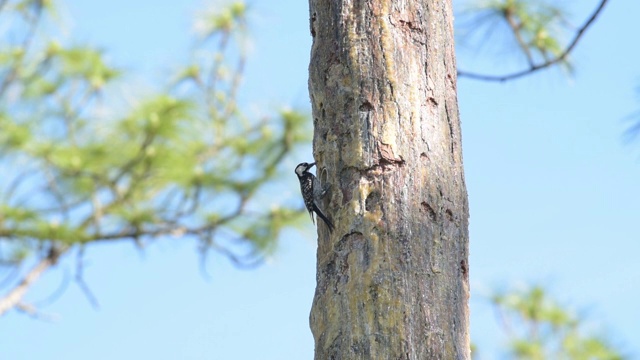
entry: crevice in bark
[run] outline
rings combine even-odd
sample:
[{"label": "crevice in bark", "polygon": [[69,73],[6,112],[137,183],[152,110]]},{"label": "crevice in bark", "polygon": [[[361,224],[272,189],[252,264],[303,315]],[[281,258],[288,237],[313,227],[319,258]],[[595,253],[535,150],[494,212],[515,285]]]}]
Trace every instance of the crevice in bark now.
[{"label": "crevice in bark", "polygon": [[452,117],[450,115],[447,102],[445,100],[445,106],[444,104],[445,110],[446,118],[449,130],[450,152],[451,158],[454,163],[455,163],[455,147],[456,143],[455,138],[454,126]]},{"label": "crevice in bark", "polygon": [[468,270],[467,260],[463,259],[460,262],[460,269],[463,276],[464,280],[468,282],[469,275]]},{"label": "crevice in bark", "polygon": [[316,12],[312,12],[311,16],[310,17],[310,30],[311,36],[315,38],[316,34],[315,26],[316,16]]},{"label": "crevice in bark", "polygon": [[393,166],[402,167],[405,163],[404,159],[400,156],[395,156],[392,148],[390,145],[379,142],[378,145],[379,153],[380,157],[379,162],[382,165],[389,165]]},{"label": "crevice in bark", "polygon": [[380,200],[380,193],[376,191],[372,191],[374,192],[369,193],[365,200],[365,210],[369,212],[374,211],[377,205],[378,207]]},{"label": "crevice in bark", "polygon": [[454,217],[453,213],[451,209],[446,209],[445,211],[446,217],[449,222],[453,222],[454,221]]},{"label": "crevice in bark", "polygon": [[437,218],[436,213],[431,205],[426,202],[423,201],[421,204],[423,209],[424,210],[431,221],[436,221]]},{"label": "crevice in bark", "polygon": [[363,101],[365,102],[362,102],[359,108],[360,111],[364,111],[369,112],[373,111],[374,108],[372,104],[367,100]]}]

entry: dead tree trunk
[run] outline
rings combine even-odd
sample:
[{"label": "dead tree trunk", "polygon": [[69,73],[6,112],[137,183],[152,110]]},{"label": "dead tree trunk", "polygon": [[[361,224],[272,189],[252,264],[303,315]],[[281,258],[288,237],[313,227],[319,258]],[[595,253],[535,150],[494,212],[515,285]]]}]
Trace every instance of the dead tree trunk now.
[{"label": "dead tree trunk", "polygon": [[337,227],[331,234],[321,226],[317,257],[317,286],[310,318],[317,359],[469,359],[468,204],[463,171],[460,124],[457,104],[452,5],[450,0],[310,0],[311,31],[313,38],[309,83],[314,121],[314,154],[318,162],[318,176],[332,188],[322,205]]}]

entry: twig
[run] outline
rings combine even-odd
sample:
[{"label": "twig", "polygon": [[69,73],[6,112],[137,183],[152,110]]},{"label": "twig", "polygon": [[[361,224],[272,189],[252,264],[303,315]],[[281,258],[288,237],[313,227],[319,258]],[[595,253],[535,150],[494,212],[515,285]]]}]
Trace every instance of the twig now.
[{"label": "twig", "polygon": [[36,308],[40,308],[45,307],[55,302],[61,297],[68,287],[70,280],[69,272],[65,269],[62,280],[57,288],[50,294],[45,298],[41,300],[35,301],[32,305]]},{"label": "twig", "polygon": [[513,13],[510,11],[505,11],[504,15],[507,21],[513,32],[517,42],[522,50],[525,54],[528,63],[530,67],[534,66],[533,56],[530,51],[529,48],[524,40],[520,31],[521,25],[516,23],[513,17]]},{"label": "twig", "polygon": [[84,251],[85,247],[81,247],[77,254],[76,265],[76,273],[75,280],[79,287],[94,309],[99,309],[99,304],[96,297],[90,289],[86,282],[84,280],[83,275],[84,265],[83,261]]},{"label": "twig", "polygon": [[237,268],[244,269],[253,269],[258,267],[264,263],[265,257],[261,255],[258,255],[251,259],[252,254],[248,254],[243,256],[235,254],[228,248],[212,242],[212,249],[218,252],[228,258]]},{"label": "twig", "polygon": [[7,286],[15,280],[18,276],[20,271],[20,267],[16,265],[11,265],[7,275],[1,280],[0,281],[0,288],[9,287]]},{"label": "twig", "polygon": [[41,312],[35,306],[25,303],[21,302],[15,305],[16,310],[24,313],[36,319],[45,321],[52,322],[56,321],[58,317],[54,314],[50,314]]},{"label": "twig", "polygon": [[536,65],[531,65],[528,69],[505,75],[488,75],[469,72],[458,70],[458,77],[465,77],[477,80],[487,81],[502,82],[522,77],[551,66],[566,59],[567,57],[577,44],[586,30],[595,20],[601,12],[608,1],[609,0],[601,0],[601,2],[597,8],[590,17],[576,33],[573,39],[562,53],[556,57]]},{"label": "twig", "polygon": [[209,251],[212,249],[221,254],[229,260],[237,268],[245,270],[255,269],[263,264],[265,260],[264,256],[256,253],[243,255],[236,254],[231,250],[225,246],[219,244],[214,240],[216,228],[202,236],[200,250],[200,269],[202,276],[211,281],[211,276],[207,269],[207,262]]},{"label": "twig", "polygon": [[14,194],[24,182],[28,178],[33,175],[38,175],[37,170],[33,169],[27,169],[18,175],[11,181],[6,190],[4,195],[3,195],[5,203],[10,203],[12,198]]}]

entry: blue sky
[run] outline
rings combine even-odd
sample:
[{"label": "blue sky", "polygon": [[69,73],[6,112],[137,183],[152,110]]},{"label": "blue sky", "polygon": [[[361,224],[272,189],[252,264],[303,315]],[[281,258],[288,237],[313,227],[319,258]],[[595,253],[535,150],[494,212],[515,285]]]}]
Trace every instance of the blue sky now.
[{"label": "blue sky", "polygon": [[[592,319],[589,323],[637,358],[640,351],[640,312],[636,303],[640,295],[639,227],[640,221],[640,143],[625,145],[622,135],[628,123],[623,120],[640,108],[638,88],[640,84],[640,52],[637,46],[639,2],[613,0],[573,53],[576,74],[570,79],[558,70],[545,71],[521,80],[499,84],[460,79],[458,88],[463,131],[464,162],[470,201],[472,339],[489,360],[503,339],[490,307],[483,299],[493,289],[541,282],[558,300]],[[15,312],[0,319],[0,359],[309,359],[313,357],[313,341],[307,322],[315,285],[315,231],[311,224],[303,231],[286,231],[271,262],[254,271],[238,270],[218,256],[209,260],[210,279],[202,278],[194,242],[162,239],[141,253],[132,244],[99,244],[88,250],[84,276],[101,305],[95,310],[73,284],[59,300],[42,310],[59,315],[56,322],[36,321]],[[150,87],[184,59],[190,44],[193,14],[204,5],[198,1],[122,1],[96,2],[69,0],[62,5],[71,37],[106,48],[113,62],[122,65]],[[308,109],[307,72],[310,43],[307,3],[303,1],[254,2],[251,19],[252,50],[242,96],[247,106],[272,110],[283,104]],[[460,50],[458,63],[465,70],[479,69],[497,73],[512,63]],[[74,274],[73,262],[66,262],[49,274],[27,297],[31,300],[41,299],[56,289],[65,274]],[[596,4],[596,0],[566,2],[578,25]],[[294,172],[284,185],[298,192]],[[311,148],[298,159],[291,159],[291,165],[310,158]]]}]

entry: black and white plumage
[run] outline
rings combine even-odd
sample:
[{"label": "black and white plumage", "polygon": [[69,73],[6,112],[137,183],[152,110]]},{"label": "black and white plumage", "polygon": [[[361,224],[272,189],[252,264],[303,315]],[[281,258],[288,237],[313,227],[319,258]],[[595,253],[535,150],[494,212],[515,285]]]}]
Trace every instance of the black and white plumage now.
[{"label": "black and white plumage", "polygon": [[313,212],[315,212],[317,216],[321,218],[328,227],[331,232],[334,228],[333,224],[328,218],[320,209],[318,205],[318,202],[322,196],[326,193],[327,189],[323,189],[321,184],[314,174],[310,173],[309,171],[316,163],[310,163],[302,162],[295,168],[295,172],[300,182],[301,189],[303,200],[313,222],[315,223]]}]

